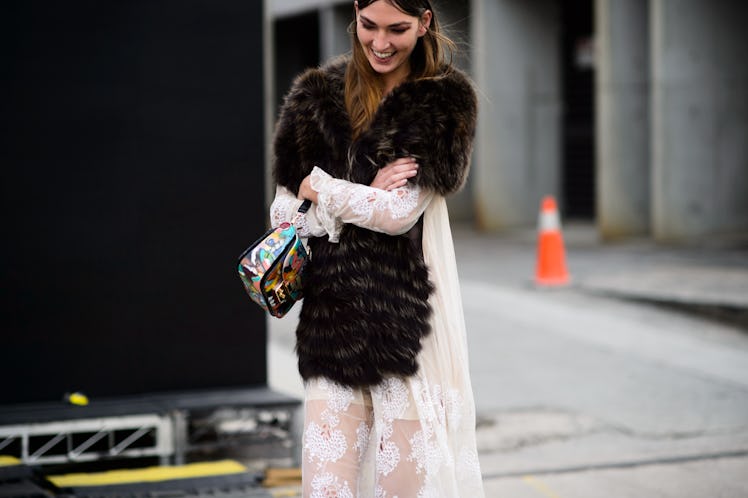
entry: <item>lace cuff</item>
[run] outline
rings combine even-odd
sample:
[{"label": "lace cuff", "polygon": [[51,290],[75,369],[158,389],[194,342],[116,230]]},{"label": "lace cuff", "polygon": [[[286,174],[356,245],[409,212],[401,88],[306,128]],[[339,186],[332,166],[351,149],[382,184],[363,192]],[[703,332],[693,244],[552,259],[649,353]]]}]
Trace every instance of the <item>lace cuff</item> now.
[{"label": "lace cuff", "polygon": [[318,194],[317,215],[321,223],[326,227],[331,241],[336,241],[343,223],[351,223],[364,228],[393,235],[403,234],[413,226],[428,205],[433,196],[433,192],[411,184],[389,191],[379,189],[334,178],[316,166],[311,174],[311,186]]},{"label": "lace cuff", "polygon": [[332,177],[316,166],[311,173],[310,184],[313,190],[318,193],[317,216],[320,224],[328,235],[329,241],[335,243],[339,242],[339,236],[343,227],[343,222],[335,216],[335,211],[326,207],[335,200],[325,191],[324,186]]},{"label": "lace cuff", "polygon": [[[276,195],[270,207],[270,221],[272,227],[277,227],[284,222],[291,222],[297,214],[299,207],[303,201],[296,198],[287,188],[280,186],[276,186]],[[326,232],[318,219],[316,207],[313,203],[306,214],[298,217],[295,226],[299,235],[304,238],[323,236]]]}]

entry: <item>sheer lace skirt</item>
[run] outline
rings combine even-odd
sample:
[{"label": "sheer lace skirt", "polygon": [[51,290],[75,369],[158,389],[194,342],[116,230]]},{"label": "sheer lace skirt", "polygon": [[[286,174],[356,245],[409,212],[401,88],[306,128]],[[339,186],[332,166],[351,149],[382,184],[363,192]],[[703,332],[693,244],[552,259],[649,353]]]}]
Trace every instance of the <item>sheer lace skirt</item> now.
[{"label": "sheer lace skirt", "polygon": [[418,459],[412,449],[420,437],[421,424],[412,412],[405,383],[398,379],[391,379],[372,389],[351,389],[323,379],[307,382],[306,389],[304,444],[302,469],[304,486],[304,496],[325,498],[371,496],[383,497],[400,496],[417,496],[423,485],[423,476],[418,473]]},{"label": "sheer lace skirt", "polygon": [[313,379],[306,382],[305,415],[302,462],[304,497],[319,498],[482,498],[483,492],[475,438],[475,412],[468,370],[464,321],[451,236],[444,198],[436,197],[425,210],[423,252],[437,290],[432,297],[432,333],[424,340],[417,374],[408,378],[387,378],[380,384],[366,388],[349,388],[325,379]]}]

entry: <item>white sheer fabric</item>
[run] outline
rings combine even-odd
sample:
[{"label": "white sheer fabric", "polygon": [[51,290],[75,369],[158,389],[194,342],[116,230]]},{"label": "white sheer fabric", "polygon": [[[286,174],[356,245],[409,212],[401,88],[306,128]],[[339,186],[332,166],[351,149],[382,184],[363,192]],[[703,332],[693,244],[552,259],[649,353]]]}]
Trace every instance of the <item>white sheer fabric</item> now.
[{"label": "white sheer fabric", "polygon": [[[336,239],[344,222],[388,233],[405,233],[424,214],[423,237],[424,258],[436,289],[430,300],[433,309],[431,334],[423,340],[417,375],[407,378],[389,378],[377,386],[361,389],[342,386],[326,379],[313,379],[306,382],[305,423],[303,438],[303,496],[311,498],[479,498],[484,497],[476,447],[474,403],[469,375],[466,332],[452,239],[445,198],[410,185],[389,192],[332,178],[317,168],[312,177],[312,186],[320,196],[305,229],[316,236],[321,231]],[[299,204],[287,190],[279,188],[271,211],[274,223],[292,218]]]},{"label": "white sheer fabric", "polygon": [[324,227],[331,242],[337,242],[343,224],[349,223],[375,231],[396,235],[406,233],[417,221],[434,194],[429,191],[424,191],[417,186],[409,185],[389,191],[374,188],[334,178],[316,166],[311,173],[311,186],[318,194],[318,207],[317,212],[319,220]]},{"label": "white sheer fabric", "polygon": [[[275,198],[270,207],[270,221],[272,227],[277,227],[284,222],[289,222],[294,219],[299,208],[303,201],[296,198],[287,188],[277,185]],[[295,225],[297,231],[301,237],[306,238],[313,236],[318,237],[322,236],[326,234],[324,227],[320,224],[317,218],[317,208],[316,203],[312,205],[304,216],[297,218]]]}]

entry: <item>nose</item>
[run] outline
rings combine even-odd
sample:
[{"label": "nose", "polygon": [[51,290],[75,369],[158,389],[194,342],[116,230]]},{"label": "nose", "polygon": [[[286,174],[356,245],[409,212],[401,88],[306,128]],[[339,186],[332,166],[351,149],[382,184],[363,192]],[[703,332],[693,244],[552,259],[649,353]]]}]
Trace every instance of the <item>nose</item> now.
[{"label": "nose", "polygon": [[378,51],[384,51],[387,47],[389,43],[386,37],[386,33],[377,32],[374,36],[372,42],[372,48]]}]

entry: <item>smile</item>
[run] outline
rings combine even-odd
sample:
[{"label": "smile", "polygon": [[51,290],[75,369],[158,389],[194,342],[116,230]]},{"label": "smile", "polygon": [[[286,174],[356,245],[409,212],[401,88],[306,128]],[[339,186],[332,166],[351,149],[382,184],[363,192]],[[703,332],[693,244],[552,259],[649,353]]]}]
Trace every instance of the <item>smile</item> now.
[{"label": "smile", "polygon": [[373,49],[372,48],[372,53],[377,57],[381,59],[386,59],[392,56],[396,52],[379,52]]}]

